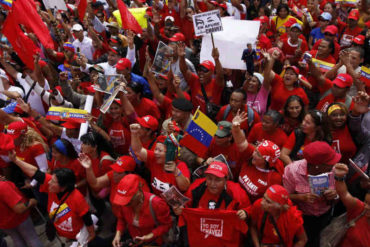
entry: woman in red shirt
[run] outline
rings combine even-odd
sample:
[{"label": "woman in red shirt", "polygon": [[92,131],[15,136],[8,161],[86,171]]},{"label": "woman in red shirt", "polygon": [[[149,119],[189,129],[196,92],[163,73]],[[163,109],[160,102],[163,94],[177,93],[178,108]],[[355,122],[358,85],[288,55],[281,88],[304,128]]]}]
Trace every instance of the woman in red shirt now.
[{"label": "woman in red shirt", "polygon": [[364,247],[369,245],[370,241],[370,233],[369,229],[370,221],[370,195],[369,190],[365,197],[365,201],[363,202],[358,199],[354,197],[348,192],[346,184],[346,176],[349,170],[348,166],[344,164],[339,163],[334,166],[335,186],[336,190],[340,198],[347,210],[347,218],[349,222],[357,217],[359,217],[356,221],[354,226],[349,228],[346,233],[339,245],[341,247],[351,246],[352,247]]},{"label": "woman in red shirt", "polygon": [[319,111],[315,110],[310,110],[305,116],[303,120],[302,124],[300,128],[294,130],[289,137],[282,149],[280,159],[284,162],[285,166],[293,162],[291,161],[303,159],[303,150],[305,146],[314,141],[325,141],[331,145],[332,139],[326,116]]},{"label": "woman in red shirt", "polygon": [[138,124],[130,124],[131,136],[131,145],[134,155],[138,157],[141,161],[145,162],[145,164],[151,172],[151,185],[154,193],[158,195],[167,190],[171,187],[171,185],[175,186],[181,191],[185,192],[188,188],[190,184],[190,174],[189,170],[187,166],[184,162],[180,162],[176,160],[166,162],[166,155],[167,149],[166,145],[162,142],[158,142],[156,143],[154,151],[149,150],[144,148],[139,137],[139,134],[141,126]]},{"label": "woman in red shirt", "polygon": [[273,185],[266,190],[263,198],[256,201],[253,205],[250,213],[252,220],[251,235],[254,246],[267,246],[304,247],[307,241],[307,236],[303,227],[303,221],[302,214],[292,202],[289,198],[289,194],[285,188],[279,185]]},{"label": "woman in red shirt", "polygon": [[303,88],[299,87],[298,85],[299,69],[294,66],[288,66],[282,79],[275,71],[274,73],[273,69],[275,62],[280,56],[280,51],[274,50],[271,55],[268,53],[264,53],[264,56],[268,59],[268,63],[265,68],[263,73],[265,82],[268,88],[271,88],[271,102],[270,109],[276,110],[278,111],[282,109],[288,97],[292,95],[297,95],[301,97],[306,105],[309,103],[307,96]]},{"label": "woman in red shirt", "polygon": [[282,176],[284,169],[283,163],[279,160],[280,150],[278,146],[271,141],[265,140],[259,144],[256,148],[252,145],[249,144],[240,128],[241,123],[247,119],[244,112],[234,117],[233,122],[232,131],[233,137],[238,148],[245,158],[245,161],[242,166],[239,176],[239,183],[246,191],[252,202],[262,197],[268,187],[274,184],[282,184]]},{"label": "woman in red shirt", "polygon": [[287,136],[283,130],[279,126],[282,117],[279,112],[273,110],[269,110],[263,117],[261,123],[256,123],[253,127],[251,131],[248,136],[248,142],[257,145],[265,140],[269,140],[273,142],[279,146],[280,149],[283,145],[287,139]]},{"label": "woman in red shirt", "polygon": [[354,156],[357,152],[357,148],[353,140],[353,138],[347,124],[347,117],[349,113],[347,108],[344,104],[340,103],[334,103],[328,106],[327,113],[328,116],[331,132],[333,143],[332,141],[332,146],[334,150],[342,155],[341,162],[348,163],[348,160]]},{"label": "woman in red shirt", "polygon": [[280,128],[288,135],[290,135],[294,129],[298,128],[301,124],[305,115],[305,106],[302,99],[298,96],[294,95],[291,95],[287,100],[283,110],[283,119],[280,125]]}]

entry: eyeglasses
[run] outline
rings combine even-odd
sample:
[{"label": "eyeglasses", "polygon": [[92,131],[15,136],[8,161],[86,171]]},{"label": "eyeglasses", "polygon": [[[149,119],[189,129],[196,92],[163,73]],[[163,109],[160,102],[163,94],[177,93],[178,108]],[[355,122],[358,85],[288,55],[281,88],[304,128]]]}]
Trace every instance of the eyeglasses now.
[{"label": "eyeglasses", "polygon": [[199,69],[200,71],[206,73],[210,71],[205,67],[203,66],[200,66]]}]

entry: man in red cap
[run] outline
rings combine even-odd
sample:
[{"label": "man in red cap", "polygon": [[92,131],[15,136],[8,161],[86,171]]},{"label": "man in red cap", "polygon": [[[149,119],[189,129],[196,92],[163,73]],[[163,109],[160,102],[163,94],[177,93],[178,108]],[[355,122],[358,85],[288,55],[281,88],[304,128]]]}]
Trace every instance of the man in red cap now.
[{"label": "man in red cap", "polygon": [[348,16],[347,25],[344,30],[340,39],[340,45],[342,49],[347,47],[351,46],[352,43],[354,38],[361,33],[362,29],[362,28],[358,26],[358,22],[360,15],[358,10],[356,9],[352,9],[349,14]]},{"label": "man in red cap", "polygon": [[308,45],[305,38],[299,38],[302,32],[302,26],[298,23],[294,23],[289,29],[288,34],[288,38],[283,40],[281,48],[284,54],[289,61],[291,65],[297,65],[298,59],[299,61],[303,53],[305,53],[308,49]]},{"label": "man in red cap", "polygon": [[144,148],[146,148],[150,150],[154,150],[156,142],[157,142],[157,134],[159,124],[156,118],[150,115],[146,115],[146,116],[136,118],[136,120],[140,125],[141,126],[139,136],[140,134],[140,139]]},{"label": "man in red cap", "polygon": [[[332,40],[334,43],[334,52],[333,56],[337,61],[339,57],[340,47],[340,46],[337,41],[338,29],[335,25],[330,25],[326,27],[324,31],[324,38],[330,40]],[[318,50],[318,48],[320,44],[322,41],[322,39],[321,39],[314,43],[312,50]]]},{"label": "man in red cap", "polygon": [[[296,161],[288,165],[285,169],[283,179],[283,183],[290,195],[290,199],[297,204],[298,208],[303,212],[304,225],[308,238],[308,242],[306,246],[313,247],[320,246],[320,231],[330,222],[331,216],[331,206],[334,201],[335,200],[339,199],[334,187],[334,179],[331,179],[333,166],[341,159],[341,154],[337,153],[328,143],[320,141],[315,141],[306,146],[303,151],[303,155],[304,159]],[[324,185],[318,190],[309,183],[310,176],[318,176],[319,174],[321,180],[327,181],[326,185]]]},{"label": "man in red cap", "polygon": [[207,101],[217,105],[220,104],[222,92],[225,85],[223,69],[219,59],[219,53],[217,48],[213,48],[212,52],[212,56],[214,60],[216,65],[212,62],[208,60],[203,61],[199,66],[199,76],[191,72],[186,65],[185,56],[185,49],[184,45],[178,47],[178,54],[180,58],[180,67],[181,71],[185,78],[190,88],[191,94],[191,100],[194,106],[200,106],[201,111],[208,114],[209,112],[206,111],[206,107]]}]

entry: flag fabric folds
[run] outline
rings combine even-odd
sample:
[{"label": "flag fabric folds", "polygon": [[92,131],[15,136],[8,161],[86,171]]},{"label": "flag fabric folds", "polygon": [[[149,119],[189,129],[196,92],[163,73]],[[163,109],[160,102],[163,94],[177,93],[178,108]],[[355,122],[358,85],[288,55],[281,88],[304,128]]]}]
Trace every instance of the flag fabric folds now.
[{"label": "flag fabric folds", "polygon": [[125,29],[134,31],[136,33],[140,34],[142,33],[142,29],[141,27],[135,18],[128,9],[126,5],[121,1],[123,0],[117,0],[117,4],[121,17],[122,23],[122,27]]},{"label": "flag fabric folds", "polygon": [[17,20],[17,13],[13,11],[9,13],[4,23],[2,33],[7,37],[8,41],[12,44],[14,51],[16,51],[18,55],[24,64],[30,69],[34,69],[33,55],[40,51],[40,50],[33,42],[29,37],[25,35],[21,29]]},{"label": "flag fabric folds", "polygon": [[193,152],[199,156],[204,157],[209,146],[210,146],[212,139],[215,134],[217,130],[217,125],[203,113],[198,109],[195,113],[186,131],[187,132],[184,137],[180,142],[181,145],[186,147]]},{"label": "flag fabric folds", "polygon": [[318,59],[312,58],[312,62],[323,72],[327,72],[327,71],[331,70],[332,67],[334,67],[334,64],[329,63]]},{"label": "flag fabric folds", "polygon": [[80,0],[77,7],[78,11],[78,12],[79,19],[82,23],[86,12],[87,6],[87,0]]}]

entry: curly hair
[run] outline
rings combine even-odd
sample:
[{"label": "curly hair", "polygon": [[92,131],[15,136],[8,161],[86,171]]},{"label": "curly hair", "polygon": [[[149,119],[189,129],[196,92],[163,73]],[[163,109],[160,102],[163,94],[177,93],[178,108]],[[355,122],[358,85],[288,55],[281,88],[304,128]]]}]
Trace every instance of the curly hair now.
[{"label": "curly hair", "polygon": [[23,140],[21,144],[20,145],[21,150],[25,150],[27,148],[31,147],[36,142],[37,142],[41,143],[43,147],[45,152],[47,152],[49,151],[49,147],[48,146],[44,141],[40,134],[36,132],[36,131],[29,127],[28,127]]}]

